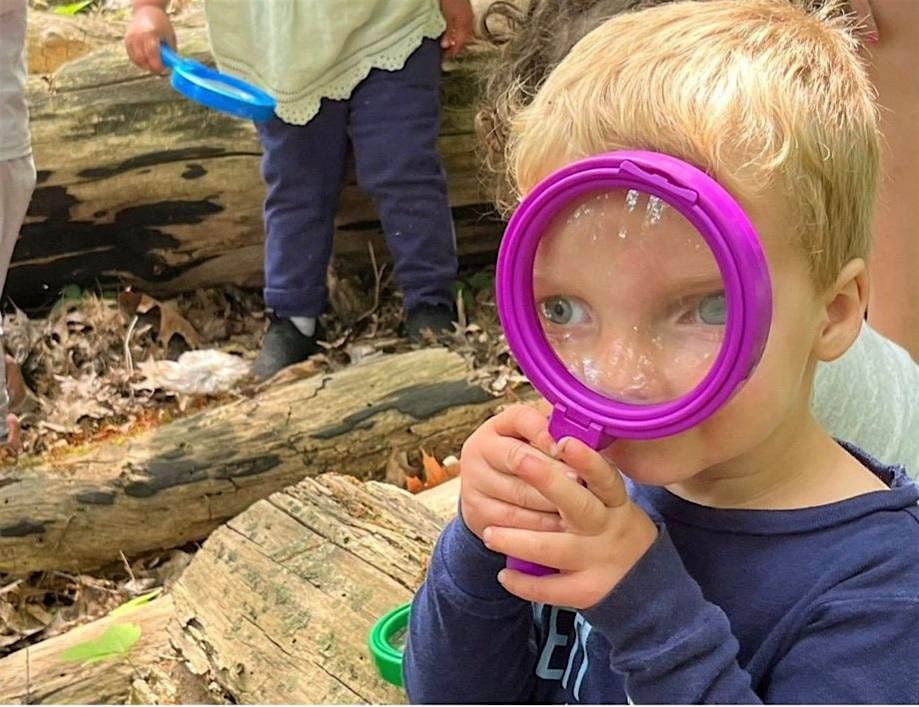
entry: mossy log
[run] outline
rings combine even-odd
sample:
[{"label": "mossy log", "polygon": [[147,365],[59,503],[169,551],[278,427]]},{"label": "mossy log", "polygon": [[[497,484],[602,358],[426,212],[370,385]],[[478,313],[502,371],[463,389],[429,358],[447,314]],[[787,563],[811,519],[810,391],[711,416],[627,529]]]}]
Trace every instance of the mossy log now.
[{"label": "mossy log", "polygon": [[[166,595],[123,616],[108,616],[16,652],[0,660],[0,704],[101,704],[124,703],[127,699],[133,680],[155,662],[162,668],[167,661],[183,668],[178,652],[170,647],[168,628],[170,622],[175,622],[175,608],[171,597]],[[121,624],[132,624],[141,629],[140,638],[123,656],[91,663],[65,660],[64,655],[68,649],[99,638],[111,627]]]},{"label": "mossy log", "polygon": [[[392,703],[405,701],[402,692],[380,680],[369,658],[366,637],[374,621],[385,612],[409,600],[421,577],[438,531],[456,509],[457,479],[412,497],[388,483],[359,482],[349,475],[325,474],[269,496],[213,532],[169,593],[124,615],[111,615],[0,659],[0,703],[60,704],[119,703]],[[62,660],[67,649],[100,637],[112,625],[132,623],[141,629],[139,641],[119,656],[86,665]]]},{"label": "mossy log", "polygon": [[330,474],[304,481],[255,504],[209,537],[172,592],[184,641],[180,647],[193,671],[207,676],[240,703],[403,703],[405,693],[381,679],[368,653],[367,636],[374,622],[388,611],[410,600],[421,580],[442,521],[408,493],[386,483],[361,483],[352,477]]},{"label": "mossy log", "polygon": [[406,454],[418,457],[420,448],[441,457],[459,450],[465,437],[502,402],[466,380],[466,364],[459,355],[437,348],[394,355],[269,389],[257,397],[210,409],[130,438],[102,444],[57,460],[54,467],[9,469],[0,479],[0,571],[17,574],[47,569],[85,571],[118,561],[122,552],[128,557],[205,538],[212,530],[259,499],[305,478],[331,471],[345,472],[361,479],[382,478],[390,461]]},{"label": "mossy log", "polygon": [[[21,307],[38,306],[51,300],[64,284],[131,284],[160,296],[223,283],[252,286],[263,282],[263,185],[260,174],[261,149],[252,123],[212,111],[180,96],[163,78],[146,75],[129,63],[121,41],[101,45],[45,75],[32,75],[29,85],[33,143],[39,182],[15,253],[6,291]],[[492,261],[502,228],[480,187],[473,128],[476,65],[483,54],[475,52],[443,74],[440,150],[445,162],[460,254],[467,262]],[[388,257],[374,205],[356,184],[350,169],[342,190],[336,226],[335,258],[345,271],[367,269],[369,241],[380,261]],[[178,27],[181,52],[203,61],[210,61],[206,33],[203,27]]]}]

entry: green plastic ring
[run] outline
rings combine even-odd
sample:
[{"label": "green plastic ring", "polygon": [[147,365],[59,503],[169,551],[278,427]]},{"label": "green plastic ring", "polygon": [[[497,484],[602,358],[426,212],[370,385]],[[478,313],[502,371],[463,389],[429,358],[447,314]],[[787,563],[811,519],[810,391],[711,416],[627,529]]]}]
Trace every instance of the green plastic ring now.
[{"label": "green plastic ring", "polygon": [[383,679],[390,683],[399,687],[403,687],[402,670],[402,651],[394,647],[389,640],[399,631],[406,628],[408,624],[411,604],[407,603],[387,613],[376,622],[369,633],[369,645],[372,657]]}]

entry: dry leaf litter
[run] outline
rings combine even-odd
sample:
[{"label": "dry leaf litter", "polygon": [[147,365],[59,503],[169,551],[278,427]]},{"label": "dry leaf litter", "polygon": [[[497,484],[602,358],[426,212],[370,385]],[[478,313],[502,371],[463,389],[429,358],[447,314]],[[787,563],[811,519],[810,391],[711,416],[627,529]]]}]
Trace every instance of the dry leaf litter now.
[{"label": "dry leaf litter", "polygon": [[[129,436],[206,407],[255,394],[267,385],[282,385],[286,379],[332,371],[386,354],[417,348],[400,335],[401,302],[384,270],[378,270],[369,284],[330,273],[330,313],[323,318],[327,339],[322,353],[260,385],[248,376],[249,365],[256,355],[267,324],[260,295],[230,286],[196,291],[167,301],[125,290],[115,300],[92,295],[62,300],[41,319],[16,310],[3,317],[7,348],[21,366],[34,397],[23,419],[24,454],[17,463],[53,465],[54,458],[70,449],[117,436]],[[125,562],[92,576],[43,571],[26,577],[0,576],[0,656],[104,615],[125,601],[177,577],[195,549],[191,547]],[[512,360],[498,322],[489,273],[474,286],[465,284],[457,293],[459,321],[456,331],[438,341],[466,359],[471,380],[495,395],[505,394],[525,381]],[[435,485],[457,474],[459,464],[454,456],[438,460],[422,449],[420,469],[404,459],[393,459],[386,476],[415,492]]]},{"label": "dry leaf litter", "polygon": [[[143,293],[124,292],[115,300],[91,294],[61,301],[42,318],[30,317],[18,310],[3,315],[6,347],[20,364],[31,392],[22,413],[24,453],[17,464],[53,463],[55,456],[87,444],[131,435],[210,406],[257,393],[265,387],[359,363],[382,355],[416,348],[400,336],[401,302],[392,287],[392,273],[375,265],[371,283],[338,277],[330,270],[330,314],[322,318],[327,333],[323,353],[278,374],[273,380],[258,385],[248,377],[248,367],[257,352],[267,325],[261,295],[231,287],[206,289],[161,302]],[[108,614],[114,608],[159,586],[167,589],[192,559],[195,545],[125,561],[95,575],[43,572],[19,577],[0,575],[0,657]],[[475,273],[457,293],[459,325],[453,334],[439,337],[439,342],[464,357],[471,381],[495,395],[513,395],[513,389],[526,382],[513,361],[499,328],[489,273]],[[391,458],[385,477],[416,492],[455,476],[460,466],[455,455],[439,460],[421,449],[418,465],[402,452]],[[130,0],[98,0],[86,9],[92,15],[125,25],[130,15]],[[201,24],[201,0],[172,0],[170,12],[175,23]],[[49,10],[64,0],[29,0],[32,9]],[[14,472],[9,458],[0,472]]]}]

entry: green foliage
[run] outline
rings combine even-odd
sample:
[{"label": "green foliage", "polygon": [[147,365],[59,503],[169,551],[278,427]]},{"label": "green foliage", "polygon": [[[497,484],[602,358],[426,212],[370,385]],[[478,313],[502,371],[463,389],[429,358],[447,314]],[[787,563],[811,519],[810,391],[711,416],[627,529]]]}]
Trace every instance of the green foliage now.
[{"label": "green foliage", "polygon": [[75,2],[64,5],[61,5],[55,8],[53,12],[56,14],[68,16],[73,16],[85,10],[96,1],[94,0],[79,0]]},{"label": "green foliage", "polygon": [[62,300],[81,299],[83,295],[83,290],[79,285],[71,283],[65,286],[61,289],[60,294]]},{"label": "green foliage", "polygon": [[454,295],[461,292],[463,299],[463,303],[467,311],[471,310],[475,302],[476,295],[482,290],[493,291],[495,279],[493,270],[480,270],[474,272],[467,276],[457,279],[453,284]]},{"label": "green foliage", "polygon": [[134,623],[110,625],[103,634],[97,638],[72,646],[60,655],[60,659],[64,661],[79,662],[86,664],[109,660],[116,660],[126,657],[141,636],[141,628]]},{"label": "green foliage", "polygon": [[121,616],[131,612],[142,606],[150,602],[162,593],[161,587],[150,592],[130,600],[112,610],[109,615],[113,617]]}]

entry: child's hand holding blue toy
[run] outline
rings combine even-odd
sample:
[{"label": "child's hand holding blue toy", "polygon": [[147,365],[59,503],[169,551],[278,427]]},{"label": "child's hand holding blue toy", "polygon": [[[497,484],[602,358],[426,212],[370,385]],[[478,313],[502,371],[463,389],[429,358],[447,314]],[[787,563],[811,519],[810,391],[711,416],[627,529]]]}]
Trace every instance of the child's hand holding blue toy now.
[{"label": "child's hand holding blue toy", "polygon": [[166,43],[162,43],[160,49],[163,65],[172,70],[170,84],[182,94],[210,108],[236,116],[257,121],[267,121],[273,116],[276,103],[270,95],[246,82],[209,68],[195,60],[183,58],[171,49]]}]

